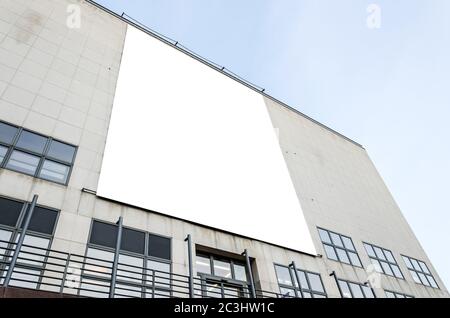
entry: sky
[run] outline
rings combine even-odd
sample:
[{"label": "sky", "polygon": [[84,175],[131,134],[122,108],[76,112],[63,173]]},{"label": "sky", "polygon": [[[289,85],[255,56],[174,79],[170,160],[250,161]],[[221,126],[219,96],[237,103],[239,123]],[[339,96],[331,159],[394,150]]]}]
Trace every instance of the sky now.
[{"label": "sky", "polygon": [[[362,144],[366,149],[415,233],[447,287],[450,287],[450,203],[450,64],[450,0],[245,0],[96,0],[101,4],[119,13],[123,12],[153,29],[179,42],[190,49],[265,89],[267,93]],[[376,4],[380,11],[378,29],[366,22],[373,13],[367,11],[369,4]]]}]

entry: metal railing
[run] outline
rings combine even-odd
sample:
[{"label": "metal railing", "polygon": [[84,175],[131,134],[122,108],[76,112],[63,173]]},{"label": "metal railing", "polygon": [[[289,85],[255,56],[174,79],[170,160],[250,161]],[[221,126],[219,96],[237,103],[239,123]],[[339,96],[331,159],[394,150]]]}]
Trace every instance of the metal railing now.
[{"label": "metal railing", "polygon": [[[218,278],[192,277],[192,290],[191,286],[191,276],[177,274],[170,272],[165,272],[134,265],[118,262],[115,283],[113,283],[114,262],[106,260],[23,244],[20,251],[16,254],[17,243],[0,240],[0,286],[4,286],[7,273],[12,273],[8,286],[50,292],[61,293],[83,297],[108,298],[190,298],[192,293],[194,298],[252,298],[251,286],[247,283],[237,284]],[[255,290],[256,298],[286,298],[283,295],[267,291]],[[14,254],[18,255],[13,269],[9,271]]]}]

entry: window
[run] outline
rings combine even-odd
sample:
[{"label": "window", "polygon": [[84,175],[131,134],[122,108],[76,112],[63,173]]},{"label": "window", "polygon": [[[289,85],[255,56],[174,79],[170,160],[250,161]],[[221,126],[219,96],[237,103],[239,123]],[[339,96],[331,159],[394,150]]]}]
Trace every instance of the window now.
[{"label": "window", "polygon": [[338,279],[338,283],[339,289],[343,298],[376,298],[372,288],[364,284],[356,283],[348,281]]},{"label": "window", "polygon": [[233,259],[215,255],[198,252],[196,256],[196,266],[197,274],[200,279],[200,287],[201,291],[197,289],[197,295],[209,298],[239,298],[248,297],[249,292],[248,287],[248,274],[246,266],[244,262],[237,259]]},{"label": "window", "polygon": [[296,297],[299,298],[326,298],[327,296],[321,278],[319,274],[298,269],[296,269],[297,275],[292,267],[283,266],[279,265],[275,265],[275,269],[279,286],[281,297],[288,298]]},{"label": "window", "polygon": [[385,275],[393,276],[400,279],[405,279],[391,251],[368,243],[364,243],[364,246],[367,252],[369,257],[377,272],[387,274]]},{"label": "window", "polygon": [[0,167],[4,168],[61,184],[67,184],[73,165],[76,151],[76,147],[53,139],[6,123],[0,122]]},{"label": "window", "polygon": [[[164,298],[171,297],[171,239],[124,227],[122,231],[122,235],[114,298]],[[90,264],[84,267],[80,295],[94,297],[109,297],[111,276],[118,233],[118,225],[97,221],[93,221],[85,262]]]},{"label": "window", "polygon": [[359,267],[362,267],[362,265],[358,255],[351,238],[343,235],[319,228],[318,231],[323,244],[324,248],[326,254],[329,259],[341,262],[347,264]]},{"label": "window", "polygon": [[415,298],[412,296],[401,293],[389,291],[385,291],[386,297],[389,298]]},{"label": "window", "polygon": [[[35,289],[39,289],[39,285],[44,269],[44,261],[54,233],[58,216],[58,211],[39,206],[35,206],[23,245],[18,257],[17,263],[10,282],[11,286]],[[7,271],[8,267],[4,261],[11,258],[15,245],[18,241],[22,232],[24,220],[29,210],[29,206],[23,202],[0,197],[0,283],[2,283]]]},{"label": "window", "polygon": [[402,256],[407,267],[415,282],[429,287],[435,288],[439,288],[439,287],[429,269],[425,263],[416,259],[406,256]]}]

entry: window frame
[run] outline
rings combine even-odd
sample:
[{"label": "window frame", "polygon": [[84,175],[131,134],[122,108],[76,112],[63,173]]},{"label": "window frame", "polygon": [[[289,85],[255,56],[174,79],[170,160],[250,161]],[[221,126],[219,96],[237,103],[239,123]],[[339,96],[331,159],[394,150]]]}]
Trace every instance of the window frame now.
[{"label": "window frame", "polygon": [[[27,230],[25,237],[30,236],[48,240],[48,244],[42,256],[43,260],[34,262],[42,263],[42,266],[30,264],[22,263],[18,260],[16,268],[35,271],[39,271],[39,278],[36,283],[36,290],[40,290],[45,269],[45,264],[47,264],[48,259],[51,247],[52,246],[61,211],[54,208],[42,205],[35,205],[37,207],[57,212],[56,214],[55,223],[50,234]],[[0,198],[21,203],[22,205],[21,211],[15,225],[11,226],[0,224],[0,230],[8,231],[12,233],[6,247],[7,250],[3,256],[0,255],[0,260],[3,261],[7,258],[11,257],[14,250],[15,252],[16,241],[23,232],[23,230],[21,226],[26,216],[28,209],[30,206],[31,202],[29,202],[12,198],[6,196],[0,195]],[[6,264],[0,264],[0,273],[4,272],[6,268]],[[31,282],[22,282],[28,284],[35,284]],[[0,279],[3,280],[3,275],[0,275]],[[34,247],[39,250],[43,248]],[[30,248],[34,248],[31,245]],[[11,281],[14,281],[13,277]]]},{"label": "window frame", "polygon": [[[435,289],[441,289],[433,274],[430,269],[430,268],[427,263],[418,259],[401,254],[401,256],[405,265],[408,270],[408,271],[413,279],[414,283],[427,287]],[[423,284],[422,279],[419,274],[421,274],[425,276],[429,285]],[[414,264],[411,262],[414,261],[418,262],[419,266],[421,269],[420,271],[414,268]],[[426,273],[421,267],[420,263],[424,263],[427,268],[429,272],[430,273]],[[418,277],[421,282],[422,283],[419,283],[415,280],[414,279],[413,274],[410,272],[414,272]],[[430,282],[428,278],[429,275],[433,280],[436,285],[436,287],[433,286]],[[409,267],[408,264],[405,259],[408,259],[409,263],[411,263],[412,267]]]},{"label": "window frame", "polygon": [[[415,298],[414,296],[406,294],[393,291],[389,290],[384,290],[387,299],[392,297],[388,297],[387,294],[389,293],[393,294],[394,297],[391,299],[395,298],[396,299],[403,299],[403,298],[407,299],[411,298]],[[398,297],[399,295],[405,297]]]},{"label": "window frame", "polygon": [[[172,258],[173,254],[173,246],[172,237],[162,235],[125,226],[122,228],[145,233],[144,254],[137,253],[120,249],[119,252],[119,256],[122,255],[142,259],[143,263],[142,272],[142,279],[139,283],[135,283],[118,278],[115,285],[123,285],[133,287],[139,287],[140,289],[141,298],[156,298],[155,295],[158,291],[169,293],[169,299],[173,294],[172,282],[173,270],[173,262]],[[148,255],[149,235],[159,236],[170,240],[170,260],[169,260]],[[160,286],[155,282],[153,287],[152,282],[147,280],[149,276],[148,272],[153,270],[148,267],[148,261],[152,261],[169,265],[169,278],[166,279],[170,281],[167,287]],[[84,257],[87,258],[89,249],[94,249],[115,254],[115,248],[113,248],[96,244],[90,242],[94,223],[97,222],[117,226],[116,223],[106,221],[98,219],[92,219],[89,231]],[[83,282],[83,278],[92,281],[107,282],[110,289],[111,277],[107,278],[89,274],[89,271],[85,269],[85,264],[82,265],[81,274],[80,287]],[[82,292],[99,293],[103,293],[100,291],[83,290],[80,288],[77,293],[80,296]],[[133,298],[132,296],[118,295],[115,290],[114,298]],[[119,263],[119,266],[131,266],[129,265]],[[110,276],[112,274],[106,274]],[[154,290],[151,292],[148,290]]]},{"label": "window frame", "polygon": [[[321,243],[322,242],[325,254],[329,260],[352,266],[359,268],[365,268],[362,262],[356,247],[353,240],[350,236],[344,235],[321,227],[317,227],[318,232]],[[330,258],[326,252],[325,247],[332,248],[336,256],[337,260]],[[350,263],[343,262],[339,256],[338,249],[344,251]],[[344,246],[339,246],[334,243],[332,239],[331,234],[337,235],[340,239],[343,245]],[[344,237],[350,239],[354,250],[352,250],[346,247],[344,241],[341,239]],[[325,243],[320,234],[320,231],[328,232],[327,233],[331,243],[326,242]],[[359,261],[359,265],[353,263],[351,256],[350,258],[350,253],[356,254]]]},{"label": "window frame", "polygon": [[[328,299],[328,295],[326,291],[325,286],[323,282],[322,275],[319,273],[314,272],[297,268],[295,270],[292,266],[288,266],[277,263],[274,263],[274,268],[275,272],[280,293],[282,288],[287,289],[294,290],[295,298],[305,298],[303,293],[307,293],[311,295],[311,298],[317,298],[314,296],[323,296]],[[277,267],[281,267],[287,269],[288,269],[291,280],[292,285],[288,285],[280,283],[278,279],[278,274]],[[322,292],[311,289],[311,283],[308,274],[318,275],[323,289],[324,291]],[[304,273],[308,284],[308,288],[304,288],[298,280],[297,282],[297,277],[294,270]],[[324,298],[322,297],[316,297],[319,298]]]},{"label": "window frame", "polygon": [[[393,252],[392,251],[377,245],[373,244],[363,241],[363,245],[367,255],[371,261],[375,259],[379,263],[383,262],[388,264],[392,272],[392,275],[387,273],[386,272],[382,265],[380,265],[381,271],[380,273],[376,268],[377,272],[388,276],[391,277],[403,280],[405,280],[405,276],[402,271]],[[385,258],[385,260],[379,258],[374,248],[380,248]],[[393,265],[397,267],[399,270],[402,277],[398,277],[395,275],[395,271],[393,269]],[[375,257],[371,256],[367,250],[366,245],[370,246],[374,252],[375,256]],[[395,262],[395,263],[391,262],[387,256],[385,251],[389,252],[392,256]]]},{"label": "window frame", "polygon": [[[350,285],[351,284],[358,285],[362,294],[364,297],[359,299],[375,299],[377,298],[373,288],[368,284],[365,284],[361,283],[337,278],[336,276],[336,283],[338,287],[341,297],[341,298],[352,299],[358,299],[354,295],[354,293]],[[352,297],[344,297],[344,296],[340,283],[345,283]],[[370,289],[374,297],[366,297],[363,287],[366,287]]]},{"label": "window frame", "polygon": [[[30,176],[42,180],[65,186],[69,185],[70,178],[72,174],[75,163],[78,150],[78,146],[63,141],[52,137],[47,136],[41,133],[0,120],[0,124],[7,125],[16,128],[16,132],[10,144],[0,141],[0,145],[7,149],[4,157],[0,164],[0,168]],[[7,166],[14,151],[15,151],[38,158],[39,160],[34,174],[24,172],[9,168]],[[31,150],[19,147],[18,148],[17,144],[23,131],[37,135],[46,139],[44,149],[42,153],[38,153]],[[48,179],[40,176],[44,165],[45,161],[49,161],[69,168],[65,182],[60,182]],[[74,152],[72,162],[66,162],[48,155],[52,141],[61,143],[74,148]]]}]

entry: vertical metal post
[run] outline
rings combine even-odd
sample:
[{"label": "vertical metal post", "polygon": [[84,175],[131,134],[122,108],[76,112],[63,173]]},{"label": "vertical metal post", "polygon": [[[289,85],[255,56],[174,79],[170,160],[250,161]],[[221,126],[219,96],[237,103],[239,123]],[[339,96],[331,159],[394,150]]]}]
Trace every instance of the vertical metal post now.
[{"label": "vertical metal post", "polygon": [[329,275],[332,276],[333,276],[336,284],[338,288],[340,294],[343,299],[344,297],[344,296],[340,286],[339,281],[338,279],[335,271],[331,271],[333,272]]},{"label": "vertical metal post", "polygon": [[17,244],[10,263],[9,266],[4,282],[4,287],[8,287],[15,267],[17,262],[18,257],[21,249],[23,245],[24,240],[29,227],[30,222],[38,199],[38,195],[34,195],[31,203],[28,210],[28,202],[26,205],[25,211],[27,211],[25,221]]},{"label": "vertical metal post", "polygon": [[[298,285],[298,289],[302,298],[303,298],[302,288],[300,282],[295,261],[294,260],[291,264],[291,266],[293,269],[296,280]],[[296,292],[297,294],[297,291]]]},{"label": "vertical metal post", "polygon": [[251,267],[249,255],[247,249],[244,252],[246,260],[246,264],[247,270],[249,276],[250,282],[250,290],[251,296],[252,298],[256,298],[256,293],[253,276]]},{"label": "vertical metal post", "polygon": [[190,233],[185,240],[187,242],[188,246],[188,252],[189,272],[189,296],[190,298],[194,298],[194,283],[193,266],[192,247],[192,239]]},{"label": "vertical metal post", "polygon": [[121,243],[122,239],[123,221],[123,217],[121,216],[118,221],[118,232],[116,244],[113,266],[112,270],[112,274],[110,290],[109,298],[113,298],[114,297],[116,281],[117,277],[117,271],[120,252]]}]

